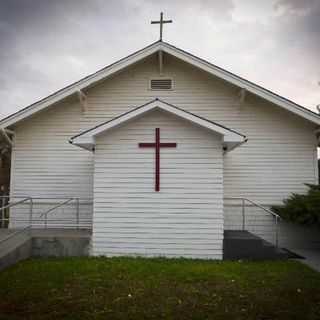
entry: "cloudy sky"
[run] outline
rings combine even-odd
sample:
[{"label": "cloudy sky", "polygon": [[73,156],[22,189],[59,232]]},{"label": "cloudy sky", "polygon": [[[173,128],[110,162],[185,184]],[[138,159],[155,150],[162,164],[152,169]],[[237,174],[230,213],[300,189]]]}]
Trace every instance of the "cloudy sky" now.
[{"label": "cloudy sky", "polygon": [[164,11],[166,17],[174,20],[173,24],[165,25],[164,40],[231,71],[311,109],[316,111],[316,105],[320,103],[320,0],[161,0],[19,0],[0,0],[0,117],[7,115],[131,53],[153,42],[158,40],[158,26],[150,24],[150,20],[159,18],[160,11]]}]

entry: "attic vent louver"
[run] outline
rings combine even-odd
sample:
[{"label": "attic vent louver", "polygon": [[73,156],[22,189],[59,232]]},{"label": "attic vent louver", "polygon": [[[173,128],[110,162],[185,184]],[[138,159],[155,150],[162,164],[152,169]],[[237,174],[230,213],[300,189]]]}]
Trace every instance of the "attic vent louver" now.
[{"label": "attic vent louver", "polygon": [[150,82],[150,89],[153,90],[172,90],[173,85],[172,84],[172,79],[166,78],[157,79],[151,79]]}]

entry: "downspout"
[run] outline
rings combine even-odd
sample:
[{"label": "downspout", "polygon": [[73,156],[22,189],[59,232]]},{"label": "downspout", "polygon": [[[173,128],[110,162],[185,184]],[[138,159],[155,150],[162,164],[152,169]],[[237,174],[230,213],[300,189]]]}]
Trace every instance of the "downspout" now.
[{"label": "downspout", "polygon": [[316,130],[315,131],[315,132],[317,140],[318,147],[320,147],[320,128]]},{"label": "downspout", "polygon": [[[318,147],[320,147],[320,128],[319,128],[315,130],[316,137],[317,139]],[[320,104],[316,106],[316,107],[318,111],[319,116],[320,114]]]}]

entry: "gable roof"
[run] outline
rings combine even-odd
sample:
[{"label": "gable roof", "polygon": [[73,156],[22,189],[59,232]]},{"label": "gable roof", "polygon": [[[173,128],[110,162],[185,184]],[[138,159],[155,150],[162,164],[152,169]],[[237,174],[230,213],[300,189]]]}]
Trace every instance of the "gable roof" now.
[{"label": "gable roof", "polygon": [[234,85],[244,89],[264,99],[320,126],[320,116],[316,113],[297,104],[287,99],[221,68],[193,55],[170,44],[162,41],[157,41],[146,47],[108,66],[80,80],[25,108],[1,120],[0,121],[0,127],[5,128],[18,122],[19,121],[28,117],[35,113],[44,109],[55,103],[59,102],[65,98],[77,93],[79,90],[87,88],[102,80],[139,61],[159,51],[162,51],[211,74]]},{"label": "gable roof", "polygon": [[91,151],[94,150],[95,142],[95,137],[109,130],[136,118],[150,111],[157,110],[161,110],[167,112],[201,127],[209,130],[222,136],[224,150],[229,151],[247,141],[246,136],[234,130],[228,128],[217,123],[191,113],[157,98],[149,102],[130,111],[83,132],[70,138],[69,142],[80,147]]}]

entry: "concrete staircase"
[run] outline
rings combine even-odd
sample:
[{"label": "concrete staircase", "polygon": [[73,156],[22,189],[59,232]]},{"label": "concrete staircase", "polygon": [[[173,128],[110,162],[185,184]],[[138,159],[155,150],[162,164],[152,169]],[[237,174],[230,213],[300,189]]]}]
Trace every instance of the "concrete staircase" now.
[{"label": "concrete staircase", "polygon": [[[9,236],[16,230],[1,230],[0,236],[0,240],[9,237],[8,240],[0,242],[0,270],[30,257],[55,257],[78,256],[89,256],[91,234],[90,230],[45,229],[40,229],[36,230],[32,229],[27,232],[22,232],[12,237]],[[241,259],[258,260],[263,260],[286,259],[290,257],[287,252],[277,248],[275,246],[259,237],[247,231],[235,230],[225,230],[224,235],[223,252],[223,259],[228,260],[237,260]]]},{"label": "concrete staircase", "polygon": [[15,264],[20,261],[32,257],[55,257],[78,256],[85,256],[89,255],[90,242],[91,236],[91,231],[87,230],[57,229],[38,229],[27,230],[26,232],[9,229],[0,229],[0,270]]},{"label": "concrete staircase", "polygon": [[1,229],[0,236],[0,270],[1,270],[22,260],[26,259],[30,256],[31,248],[31,239],[29,234],[24,232],[20,233],[16,236],[10,237],[12,235],[17,231],[15,230],[5,229]]},{"label": "concrete staircase", "polygon": [[238,260],[242,259],[253,260],[272,260],[285,259],[289,258],[289,254],[285,251],[281,249],[277,248],[272,244],[253,234],[247,231],[237,230],[224,230],[223,255],[223,260]]}]

